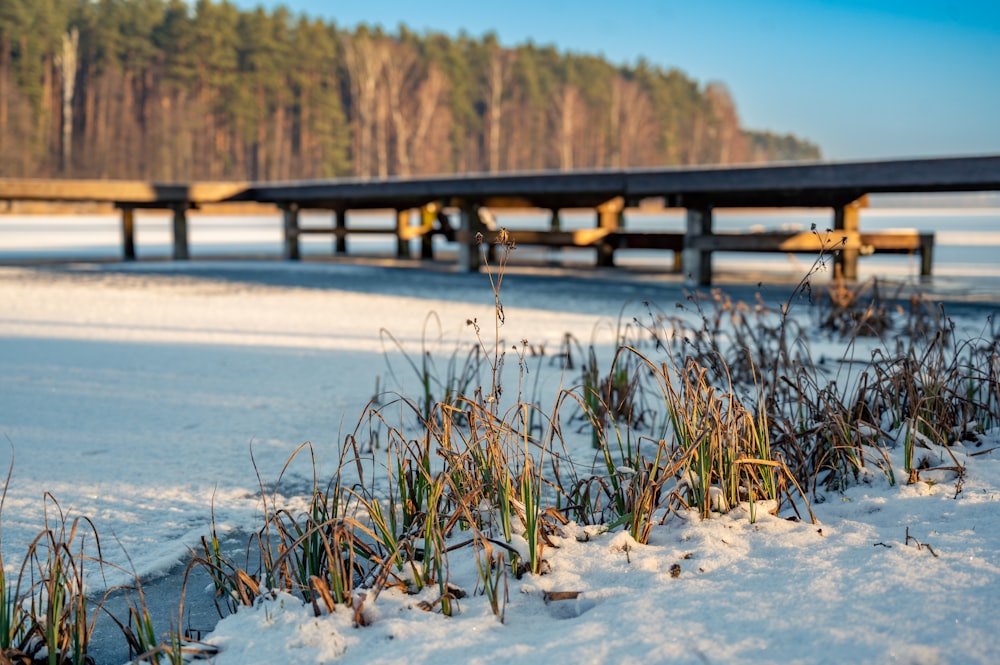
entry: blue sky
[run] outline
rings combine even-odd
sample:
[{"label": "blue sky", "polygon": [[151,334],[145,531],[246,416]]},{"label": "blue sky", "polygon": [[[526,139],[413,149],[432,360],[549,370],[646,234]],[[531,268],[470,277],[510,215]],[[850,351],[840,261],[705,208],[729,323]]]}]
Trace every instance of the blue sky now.
[{"label": "blue sky", "polygon": [[730,88],[745,127],[793,133],[820,144],[825,158],[837,160],[1000,153],[1000,0],[953,2],[919,0],[864,2],[844,0],[533,0],[283,0],[232,0],[240,8],[287,6],[291,11],[334,21],[343,28],[366,22],[394,32],[399,23],[419,32],[432,30],[454,35],[463,30],[475,37],[492,30],[506,46],[520,43],[553,44],[561,50],[601,54],[617,64],[631,64],[641,57],[665,68],[676,67],[702,83],[721,80]]}]

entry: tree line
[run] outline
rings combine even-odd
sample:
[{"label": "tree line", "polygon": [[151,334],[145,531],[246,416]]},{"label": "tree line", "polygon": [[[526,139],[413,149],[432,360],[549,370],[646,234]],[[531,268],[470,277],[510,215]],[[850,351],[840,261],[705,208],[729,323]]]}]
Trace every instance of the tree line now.
[{"label": "tree line", "polygon": [[132,178],[165,181],[212,179],[272,180],[605,167],[717,164],[820,158],[818,146],[794,136],[743,129],[735,103],[723,83],[701,84],[679,71],[644,62],[622,67],[592,55],[566,53],[529,43],[506,48],[492,33],[481,37],[412,32],[401,25],[394,34],[364,25],[348,31],[331,22],[291,14],[287,9],[242,11],[225,1],[145,0],[1,0],[0,5],[0,177]]}]

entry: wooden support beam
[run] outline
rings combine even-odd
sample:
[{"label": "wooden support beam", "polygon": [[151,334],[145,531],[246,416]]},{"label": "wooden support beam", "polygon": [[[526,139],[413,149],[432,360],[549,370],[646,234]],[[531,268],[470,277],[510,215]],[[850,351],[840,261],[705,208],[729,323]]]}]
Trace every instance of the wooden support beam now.
[{"label": "wooden support beam", "polygon": [[493,196],[483,199],[482,203],[483,207],[492,208],[525,209],[531,209],[536,207],[534,203],[528,199],[523,197],[499,196]]},{"label": "wooden support beam", "polygon": [[[597,228],[607,233],[619,231],[624,205],[624,199],[619,196],[597,206]],[[614,267],[614,246],[609,243],[602,243],[597,246],[597,266],[602,267]]]},{"label": "wooden support beam", "polygon": [[172,205],[173,252],[173,260],[186,260],[190,258],[188,236],[187,213],[190,203]]},{"label": "wooden support beam", "polygon": [[611,233],[606,236],[608,242],[618,249],[669,250],[679,255],[684,247],[684,234],[680,232],[629,232],[621,231],[619,232]]},{"label": "wooden support beam", "polygon": [[411,237],[409,226],[410,220],[410,210],[406,209],[401,209],[396,211],[397,258],[411,258],[409,241]]},{"label": "wooden support beam", "polygon": [[295,202],[282,205],[284,236],[284,243],[283,258],[286,260],[301,260],[299,237],[300,233],[299,222],[299,205]]},{"label": "wooden support beam", "polygon": [[[354,227],[342,229],[323,227],[300,227],[297,231],[298,235],[317,234],[331,234],[337,237],[344,237],[356,235],[391,235],[398,238],[398,232],[396,228],[382,227]],[[412,231],[408,231],[405,235],[409,238],[417,237]]]},{"label": "wooden support beam", "polygon": [[[832,231],[823,232],[805,231],[800,232],[718,233],[688,241],[689,248],[714,252],[768,252],[801,253],[823,252],[830,253],[845,250],[857,251],[861,256],[876,253],[916,253],[933,244],[933,235],[905,230],[851,234],[845,231]],[[627,238],[636,234],[621,234]]]},{"label": "wooden support beam", "polygon": [[722,233],[690,238],[686,244],[686,248],[706,252],[811,252],[826,251],[830,253],[850,249],[857,251],[862,250],[858,234],[850,235],[842,231],[832,231],[823,233],[805,232]]},{"label": "wooden support beam", "polygon": [[[433,232],[433,228],[427,229],[423,226],[410,226],[408,225],[401,230],[397,229],[391,229],[389,231],[406,240],[420,239]],[[348,233],[354,233],[355,229],[350,229]]]},{"label": "wooden support beam", "polygon": [[921,257],[921,276],[928,277],[932,275],[933,252],[934,246],[934,234],[921,234],[921,247],[920,251]]},{"label": "wooden support beam", "polygon": [[134,208],[130,206],[125,206],[121,207],[122,219],[123,260],[132,261],[136,260],[135,243]]},{"label": "wooden support beam", "polygon": [[[867,206],[867,194],[843,206],[834,207],[834,230],[842,231],[852,237],[857,237],[859,230],[860,210]],[[857,279],[857,264],[859,253],[859,247],[846,247],[837,254],[835,270],[840,276],[847,280],[852,281]]]},{"label": "wooden support beam", "polygon": [[440,203],[432,203],[424,206],[420,209],[421,228],[422,232],[421,239],[421,259],[433,260],[433,236],[434,224],[441,209]]},{"label": "wooden support beam", "polygon": [[[559,208],[551,208],[550,227],[550,231],[553,233],[558,233],[562,231],[562,225],[560,212],[561,212]],[[549,262],[554,265],[558,263],[557,252],[549,252]]]},{"label": "wooden support beam", "polygon": [[482,252],[485,248],[485,241],[483,235],[487,229],[479,214],[479,208],[476,204],[466,203],[460,207],[460,223],[457,235],[458,247],[458,269],[468,272],[474,272],[479,270],[482,264]]},{"label": "wooden support beam", "polygon": [[454,242],[456,239],[456,231],[452,224],[448,214],[442,209],[437,212],[437,219],[441,232],[449,242]]},{"label": "wooden support beam", "polygon": [[872,247],[876,252],[899,253],[913,253],[922,251],[928,243],[933,245],[934,233],[922,233],[915,230],[892,230],[877,232],[861,232],[859,235],[861,248]]},{"label": "wooden support beam", "polygon": [[[611,232],[603,229],[583,229],[574,231],[552,231],[520,230],[509,232],[510,237],[514,240],[515,244],[536,245],[555,247],[599,247],[599,243],[608,238]],[[491,241],[497,234],[495,233],[489,234]]]},{"label": "wooden support beam", "polygon": [[703,239],[712,235],[712,207],[706,204],[699,207],[687,208],[686,213],[686,230],[684,246],[682,254],[682,266],[686,276],[686,281],[689,285],[706,286],[711,285],[712,279],[711,249],[704,249],[699,246]]},{"label": "wooden support beam", "polygon": [[336,231],[334,243],[334,250],[335,254],[346,254],[347,250],[346,239],[346,209],[338,207],[335,211],[335,227]]}]

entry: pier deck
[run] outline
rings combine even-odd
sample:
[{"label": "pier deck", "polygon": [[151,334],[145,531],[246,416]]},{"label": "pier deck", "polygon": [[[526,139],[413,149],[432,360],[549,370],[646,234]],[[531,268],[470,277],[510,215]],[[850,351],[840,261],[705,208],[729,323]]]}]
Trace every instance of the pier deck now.
[{"label": "pier deck", "polygon": [[[1000,156],[965,157],[858,162],[801,163],[758,166],[598,170],[402,178],[271,183],[211,183],[161,184],[132,181],[0,179],[0,201],[107,201],[122,210],[122,255],[125,260],[135,259],[134,210],[145,208],[173,210],[173,255],[176,260],[189,258],[187,211],[204,205],[236,201],[269,204],[283,210],[285,259],[299,259],[299,239],[302,234],[329,233],[335,240],[334,251],[346,251],[346,237],[351,234],[386,233],[385,229],[347,227],[346,215],[349,210],[387,209],[396,211],[397,254],[408,256],[410,240],[420,237],[423,257],[431,255],[431,236],[441,233],[458,244],[458,266],[465,271],[479,269],[478,234],[490,239],[487,210],[501,208],[533,208],[553,211],[549,229],[517,233],[517,243],[595,248],[599,265],[613,266],[615,251],[636,248],[674,250],[676,268],[682,270],[691,283],[705,285],[712,283],[712,252],[834,252],[842,276],[856,279],[858,257],[875,252],[920,253],[923,274],[932,271],[933,235],[914,231],[867,233],[860,228],[859,213],[871,193],[1000,191]],[[817,207],[834,209],[832,230],[809,233],[714,233],[713,211],[721,208]],[[686,226],[683,232],[631,232],[623,227],[623,212],[650,198],[661,198],[667,207],[686,209]],[[594,229],[567,232],[559,227],[559,210],[584,208],[595,210]],[[334,219],[329,227],[309,228],[298,224],[301,210],[331,210]]]}]

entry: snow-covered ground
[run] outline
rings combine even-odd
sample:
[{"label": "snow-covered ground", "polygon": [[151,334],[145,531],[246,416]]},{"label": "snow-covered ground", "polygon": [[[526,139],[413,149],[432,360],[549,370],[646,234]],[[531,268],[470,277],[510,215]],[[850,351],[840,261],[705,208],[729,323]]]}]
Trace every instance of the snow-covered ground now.
[{"label": "snow-covered ground", "polygon": [[[14,464],[1,519],[4,563],[11,571],[44,521],[47,492],[69,516],[90,516],[102,538],[105,557],[149,577],[175,569],[215,519],[220,526],[249,532],[261,524],[258,480],[274,482],[292,451],[305,441],[313,442],[321,475],[334,469],[343,435],[351,431],[377,389],[418,395],[420,383],[403,356],[418,357],[426,347],[441,359],[473,340],[469,318],[493,326],[493,296],[486,277],[357,264],[195,263],[188,264],[82,265],[51,268],[0,268],[0,442]],[[648,545],[637,545],[620,531],[602,534],[571,523],[547,552],[550,572],[511,581],[505,622],[500,624],[476,589],[473,557],[453,556],[450,580],[468,592],[454,618],[415,609],[420,599],[388,589],[364,606],[368,627],[354,628],[349,611],[318,617],[293,598],[280,596],[222,620],[207,640],[221,648],[216,663],[456,663],[533,661],[551,663],[737,663],[746,662],[991,663],[1000,655],[1000,451],[965,457],[1000,444],[997,434],[985,448],[956,452],[969,469],[960,492],[953,481],[891,486],[879,478],[814,505],[818,525],[764,515],[753,524],[738,510],[711,520],[675,519],[655,529]],[[608,275],[604,280],[514,273],[504,278],[505,338],[557,349],[567,333],[607,350],[619,312],[651,300],[667,311],[683,296],[675,283]],[[568,378],[544,371],[535,390],[543,396]],[[546,591],[579,592],[574,599],[546,602]],[[962,311],[972,324],[992,310],[972,307]]]}]

